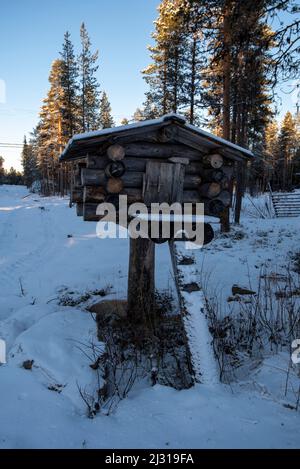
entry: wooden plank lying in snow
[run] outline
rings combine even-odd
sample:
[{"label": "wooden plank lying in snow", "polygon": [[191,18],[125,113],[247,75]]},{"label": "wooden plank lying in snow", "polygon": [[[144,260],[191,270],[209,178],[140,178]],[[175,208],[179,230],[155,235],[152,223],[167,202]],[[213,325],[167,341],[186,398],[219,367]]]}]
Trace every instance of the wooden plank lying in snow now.
[{"label": "wooden plank lying in snow", "polygon": [[214,354],[211,333],[210,335],[205,309],[205,300],[203,292],[200,286],[194,257],[191,250],[185,249],[185,242],[179,241],[170,241],[169,245],[176,285],[183,321],[185,331],[195,380],[196,382],[211,385],[216,385],[219,381],[219,375],[217,365]]}]

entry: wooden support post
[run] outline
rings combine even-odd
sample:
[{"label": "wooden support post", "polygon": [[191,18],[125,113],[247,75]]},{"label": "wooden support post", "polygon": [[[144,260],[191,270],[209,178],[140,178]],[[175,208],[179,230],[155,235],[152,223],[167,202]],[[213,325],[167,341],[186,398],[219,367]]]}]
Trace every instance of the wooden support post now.
[{"label": "wooden support post", "polygon": [[229,208],[225,208],[221,214],[220,216],[221,230],[222,233],[226,233],[230,232],[230,218],[229,220],[230,213]]},{"label": "wooden support post", "polygon": [[240,220],[240,216],[242,204],[242,199],[244,194],[245,176],[245,163],[243,162],[238,162],[236,170],[237,171],[236,176],[236,184],[235,205],[235,223],[239,224]]},{"label": "wooden support post", "polygon": [[138,238],[136,239],[130,238],[129,270],[128,275],[128,316],[132,324],[144,322],[145,323],[151,324],[153,316],[153,312],[155,300],[155,245],[150,239]]}]

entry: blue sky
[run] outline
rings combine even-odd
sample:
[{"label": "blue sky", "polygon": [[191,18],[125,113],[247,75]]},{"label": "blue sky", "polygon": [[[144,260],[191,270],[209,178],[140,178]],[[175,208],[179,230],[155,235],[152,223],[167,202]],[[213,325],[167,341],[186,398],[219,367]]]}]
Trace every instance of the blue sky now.
[{"label": "blue sky", "polygon": [[[130,117],[143,100],[145,85],[140,72],[149,62],[147,47],[151,40],[151,34],[159,0],[52,0],[48,2],[37,0],[2,0],[0,7],[0,142],[22,143],[24,134],[28,135],[37,122],[40,105],[48,90],[48,76],[51,63],[58,55],[63,39],[64,32],[69,29],[76,49],[79,45],[79,30],[81,22],[85,21],[94,48],[99,50],[100,57],[98,75],[102,90],[106,90],[110,99],[114,116],[117,122],[123,117]],[[5,159],[5,165],[8,169],[11,165],[20,168],[20,150],[0,148],[0,153]],[[285,97],[282,112],[294,106],[293,97]],[[3,81],[6,87],[5,103],[3,97]]]}]

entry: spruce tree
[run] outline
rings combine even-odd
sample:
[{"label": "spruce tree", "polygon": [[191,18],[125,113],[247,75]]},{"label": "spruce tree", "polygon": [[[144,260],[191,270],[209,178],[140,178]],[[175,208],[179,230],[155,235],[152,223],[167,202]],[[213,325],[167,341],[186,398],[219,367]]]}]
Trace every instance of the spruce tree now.
[{"label": "spruce tree", "polygon": [[264,142],[264,148],[263,152],[264,166],[265,177],[267,181],[271,183],[272,187],[278,185],[277,174],[276,170],[278,162],[279,155],[278,154],[278,139],[279,129],[278,122],[273,118],[267,125],[265,129]]},{"label": "spruce tree", "polygon": [[78,85],[77,81],[78,75],[78,67],[74,52],[74,48],[70,38],[69,32],[66,32],[64,36],[64,41],[60,55],[62,60],[61,79],[61,84],[63,92],[63,100],[62,119],[64,123],[63,128],[64,141],[70,138],[77,132],[79,124],[78,120],[79,116],[78,89]]},{"label": "spruce tree", "polygon": [[100,102],[100,110],[99,125],[101,129],[109,128],[113,127],[115,125],[114,122],[111,112],[111,106],[107,95],[105,91],[103,91]]},{"label": "spruce tree", "polygon": [[24,140],[22,153],[21,158],[23,169],[24,184],[29,188],[31,187],[33,183],[38,178],[37,162],[36,157],[31,144],[28,144],[25,135]]},{"label": "spruce tree", "polygon": [[83,132],[96,130],[98,126],[99,116],[99,85],[95,75],[98,69],[98,65],[96,65],[98,58],[98,51],[91,53],[91,44],[89,36],[84,23],[83,22],[80,29],[81,47],[81,52],[78,58],[79,70],[79,80],[80,88],[79,95],[80,109],[79,113],[80,127],[80,131]]}]

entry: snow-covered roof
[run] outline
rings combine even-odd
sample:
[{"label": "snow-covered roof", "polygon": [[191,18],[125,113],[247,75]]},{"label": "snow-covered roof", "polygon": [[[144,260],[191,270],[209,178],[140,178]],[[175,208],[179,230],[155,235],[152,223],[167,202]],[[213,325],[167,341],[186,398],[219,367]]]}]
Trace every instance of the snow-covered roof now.
[{"label": "snow-covered roof", "polygon": [[113,136],[117,134],[127,133],[132,131],[133,135],[136,129],[151,127],[158,127],[171,122],[176,123],[193,133],[198,135],[203,138],[215,143],[218,146],[226,147],[239,152],[245,157],[254,157],[253,153],[249,150],[201,129],[197,127],[187,123],[185,117],[181,116],[177,114],[171,113],[156,119],[141,121],[126,125],[103,129],[74,135],[69,141],[60,158],[62,160],[67,160],[77,156],[70,155],[70,151],[76,148],[77,144],[86,140],[97,143],[99,139],[103,140],[103,137]]}]

